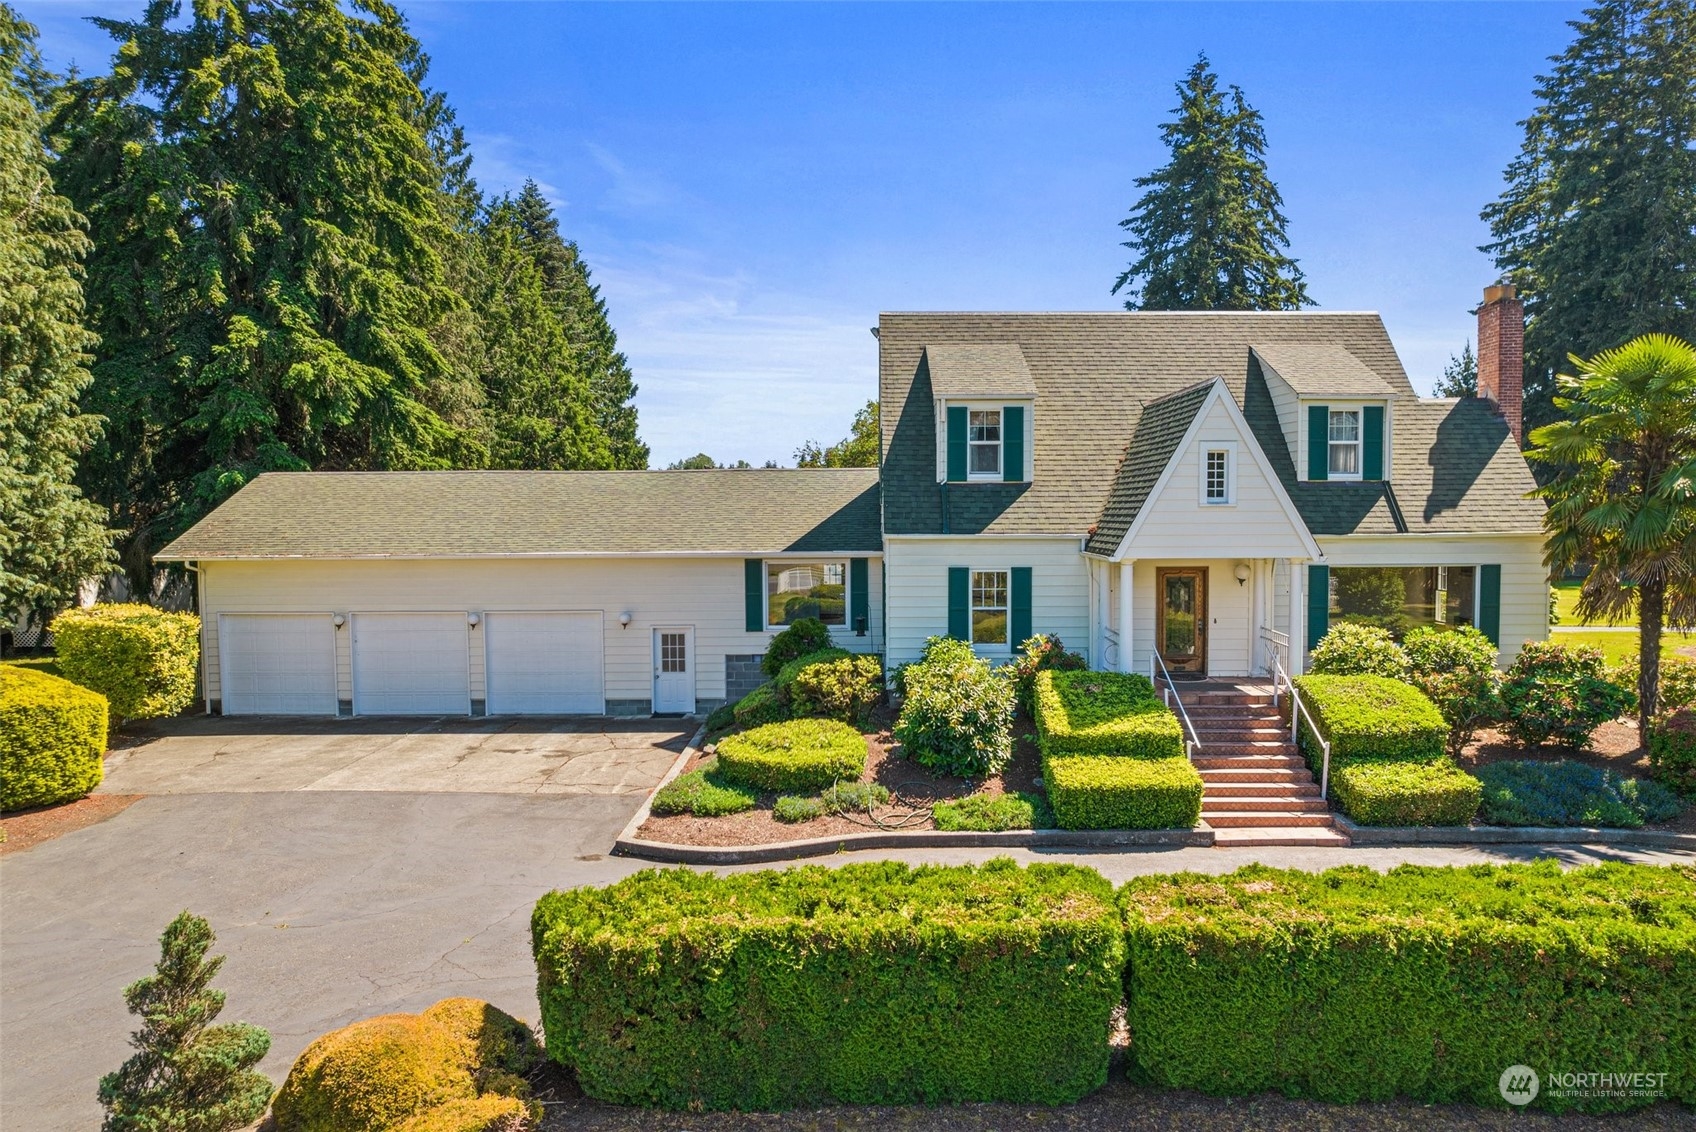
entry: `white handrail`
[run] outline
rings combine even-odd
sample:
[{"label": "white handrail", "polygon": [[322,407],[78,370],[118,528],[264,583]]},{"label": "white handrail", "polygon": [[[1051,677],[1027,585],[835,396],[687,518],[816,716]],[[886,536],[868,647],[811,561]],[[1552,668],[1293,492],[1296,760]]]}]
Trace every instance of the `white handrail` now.
[{"label": "white handrail", "polygon": [[1299,720],[1305,718],[1310,729],[1322,747],[1321,800],[1328,797],[1328,779],[1331,748],[1328,740],[1323,736],[1304,703],[1302,697],[1283,667],[1280,656],[1275,651],[1273,655],[1274,679],[1274,699],[1276,705],[1279,686],[1288,687],[1292,704],[1291,743],[1299,747]]},{"label": "white handrail", "polygon": [[1151,653],[1150,668],[1150,685],[1158,685],[1156,674],[1156,665],[1166,681],[1166,688],[1162,696],[1169,709],[1176,697],[1178,712],[1189,737],[1185,742],[1186,748],[1186,756],[1193,759],[1195,751],[1200,751],[1202,745],[1190,720],[1180,695],[1175,695],[1175,689],[1171,677],[1159,655],[1157,649],[1152,649]]}]

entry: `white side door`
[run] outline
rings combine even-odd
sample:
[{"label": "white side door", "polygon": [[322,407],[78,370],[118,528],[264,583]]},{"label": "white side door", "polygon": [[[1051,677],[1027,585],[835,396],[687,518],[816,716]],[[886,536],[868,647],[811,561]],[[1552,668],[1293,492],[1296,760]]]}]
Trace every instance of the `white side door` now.
[{"label": "white side door", "polygon": [[656,713],[677,713],[692,714],[695,709],[696,686],[692,627],[658,627],[653,630],[653,657],[654,679],[652,710]]},{"label": "white side door", "polygon": [[355,613],[352,618],[353,694],[356,715],[467,715],[470,711],[468,616],[465,612],[446,613]]},{"label": "white side door", "polygon": [[484,614],[487,679],[487,709],[490,714],[604,714],[601,612],[499,611]]},{"label": "white side door", "polygon": [[218,620],[221,708],[225,715],[262,714],[314,715],[334,716],[337,712],[335,626],[331,613],[309,614],[220,614]]}]

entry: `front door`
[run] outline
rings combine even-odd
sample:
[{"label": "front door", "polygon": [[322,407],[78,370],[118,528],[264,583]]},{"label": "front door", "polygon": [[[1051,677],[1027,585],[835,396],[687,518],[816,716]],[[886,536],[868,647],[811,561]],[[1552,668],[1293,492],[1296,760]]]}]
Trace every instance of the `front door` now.
[{"label": "front door", "polygon": [[692,629],[685,627],[653,629],[653,653],[654,683],[652,709],[654,713],[675,713],[692,714],[695,709],[695,682]]},{"label": "front door", "polygon": [[1157,643],[1162,661],[1170,672],[1204,675],[1206,671],[1207,596],[1206,591],[1207,570],[1204,566],[1157,569]]}]

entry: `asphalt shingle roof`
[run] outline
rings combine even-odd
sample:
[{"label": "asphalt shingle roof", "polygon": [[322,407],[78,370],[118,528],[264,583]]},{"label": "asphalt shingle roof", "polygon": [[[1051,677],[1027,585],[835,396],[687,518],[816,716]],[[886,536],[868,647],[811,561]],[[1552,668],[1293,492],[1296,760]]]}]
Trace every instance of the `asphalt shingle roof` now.
[{"label": "asphalt shingle roof", "polygon": [[332,558],[677,553],[879,552],[881,548],[879,491],[875,469],[718,470],[634,472],[455,471],[270,473],[262,474],[159,553],[161,560],[236,558]]},{"label": "asphalt shingle roof", "polygon": [[1343,346],[1331,344],[1272,344],[1256,343],[1252,348],[1263,364],[1268,367],[1300,396],[1337,396],[1388,397],[1397,392],[1379,375],[1365,365]]},{"label": "asphalt shingle roof", "polygon": [[1092,553],[1110,555],[1116,552],[1200,409],[1206,402],[1215,382],[1207,381],[1150,403],[1143,411],[1116,477],[1095,533],[1090,537],[1087,549]]},{"label": "asphalt shingle roof", "polygon": [[[1535,533],[1541,529],[1542,503],[1524,497],[1534,483],[1503,422],[1482,401],[1422,401],[1416,396],[1377,313],[1294,312],[884,313],[879,325],[885,531],[890,534],[929,533],[1084,534],[1095,524],[1094,550],[1129,526],[1158,452],[1140,453],[1141,437],[1168,439],[1170,421],[1156,419],[1143,434],[1141,420],[1148,408],[1213,377],[1222,377],[1312,534]],[[941,345],[1017,343],[1036,386],[1032,483],[936,484],[935,386],[927,356]],[[1304,387],[1323,394],[1395,396],[1392,482],[1299,482],[1262,370],[1262,358],[1280,360]]]},{"label": "asphalt shingle roof", "polygon": [[947,399],[986,397],[1032,398],[1036,393],[1036,386],[1022,352],[1016,344],[985,344],[981,345],[933,345],[926,348],[933,395]]}]

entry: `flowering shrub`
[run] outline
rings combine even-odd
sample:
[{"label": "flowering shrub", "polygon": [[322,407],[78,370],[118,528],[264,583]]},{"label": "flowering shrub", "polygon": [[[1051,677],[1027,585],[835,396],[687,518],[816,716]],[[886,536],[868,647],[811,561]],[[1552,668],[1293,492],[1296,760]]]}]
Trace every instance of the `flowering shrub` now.
[{"label": "flowering shrub", "polygon": [[1570,646],[1552,641],[1526,642],[1507,675],[1501,690],[1505,728],[1520,744],[1537,747],[1547,743],[1576,748],[1584,747],[1597,726],[1631,709],[1636,701],[1631,689],[1606,677],[1601,650],[1594,646]]}]

